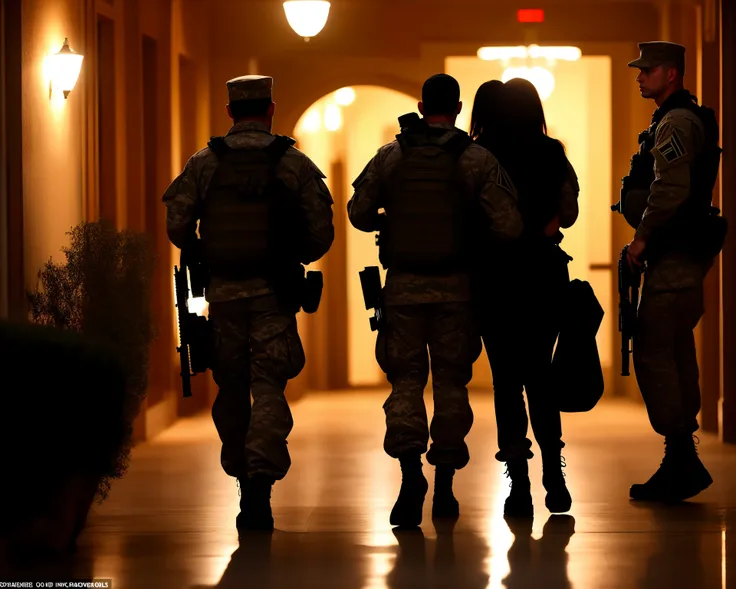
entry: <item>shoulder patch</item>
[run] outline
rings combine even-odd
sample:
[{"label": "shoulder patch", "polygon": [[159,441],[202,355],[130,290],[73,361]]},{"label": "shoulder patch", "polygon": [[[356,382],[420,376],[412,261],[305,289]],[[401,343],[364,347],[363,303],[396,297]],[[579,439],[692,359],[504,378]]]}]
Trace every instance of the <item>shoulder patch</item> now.
[{"label": "shoulder patch", "polygon": [[498,173],[496,181],[496,184],[508,192],[514,195],[515,189],[513,183],[510,178],[508,174],[500,164],[498,166]]},{"label": "shoulder patch", "polygon": [[670,135],[663,143],[656,145],[654,149],[659,152],[664,159],[669,163],[671,163],[683,157],[688,153],[681,138],[679,137],[677,129],[673,128]]}]

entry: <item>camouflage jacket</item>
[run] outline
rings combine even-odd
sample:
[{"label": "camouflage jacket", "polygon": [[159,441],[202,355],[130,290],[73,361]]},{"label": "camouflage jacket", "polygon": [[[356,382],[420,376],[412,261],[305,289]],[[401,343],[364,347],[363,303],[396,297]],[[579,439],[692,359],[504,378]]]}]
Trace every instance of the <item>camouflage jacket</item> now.
[{"label": "camouflage jacket", "polygon": [[703,150],[705,130],[698,116],[688,109],[677,108],[668,112],[656,128],[655,145],[652,151],[654,158],[654,181],[651,186],[645,212],[636,233],[638,237],[646,241],[654,230],[666,224],[674,215],[691,194],[691,167],[695,158]]},{"label": "camouflage jacket", "polygon": [[[656,128],[655,147],[651,150],[654,157],[654,181],[651,186],[645,211],[636,233],[637,237],[646,241],[655,230],[665,226],[675,215],[691,194],[691,169],[694,160],[703,150],[705,143],[705,130],[702,121],[689,109],[677,108],[668,112]],[[646,293],[663,292],[687,288],[700,288],[707,270],[706,265],[691,255],[679,252],[669,252],[651,260],[646,269],[644,287]]]},{"label": "camouflage jacket", "polygon": [[[519,237],[523,228],[521,217],[516,205],[517,194],[512,182],[494,156],[484,148],[472,143],[459,159],[460,172],[473,194],[477,194],[482,209],[487,216],[489,236],[499,240],[509,240]],[[399,305],[444,302],[466,302],[471,300],[471,278],[469,274],[458,274],[447,276],[423,276],[397,272],[389,270],[386,281],[385,300],[386,305]],[[381,187],[402,157],[398,141],[382,146],[353,184],[355,192],[348,205],[348,213],[351,225],[364,232],[376,231]],[[442,123],[431,126],[446,129],[446,133],[437,139],[440,144],[448,140],[458,132],[454,126]]]},{"label": "camouflage jacket", "polygon": [[[304,263],[310,263],[319,259],[330,249],[334,239],[332,197],[324,181],[325,176],[305,154],[292,147],[283,157],[277,170],[278,177],[290,188],[298,192],[301,197],[301,207],[307,219],[310,239],[308,251],[304,252]],[[188,162],[184,170],[173,182],[162,197],[167,209],[167,231],[170,241],[177,247],[181,248],[185,242],[196,234],[199,205],[206,196],[209,184],[218,165],[217,156],[208,147],[195,154]],[[273,293],[273,288],[265,279],[257,278],[241,281],[228,281],[212,275],[207,292],[207,300],[212,303]],[[242,122],[231,128],[224,141],[232,148],[265,147],[273,140],[273,136],[264,124],[256,122]]]}]

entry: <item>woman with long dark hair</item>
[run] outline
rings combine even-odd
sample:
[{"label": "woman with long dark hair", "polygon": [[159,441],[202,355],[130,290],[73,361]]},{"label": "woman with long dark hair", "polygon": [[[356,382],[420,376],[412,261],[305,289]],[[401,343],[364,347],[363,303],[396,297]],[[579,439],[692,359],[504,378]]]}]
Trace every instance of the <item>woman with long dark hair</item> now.
[{"label": "woman with long dark hair", "polygon": [[[533,510],[527,461],[533,457],[530,441],[527,437],[529,418],[542,455],[544,486],[547,492],[545,504],[553,514],[570,511],[571,498],[566,486],[563,471],[561,419],[549,389],[549,373],[554,347],[560,328],[560,311],[569,279],[567,264],[570,258],[558,247],[562,237],[560,229],[571,227],[578,217],[578,181],[561,143],[548,136],[543,106],[535,87],[527,80],[513,79],[504,84],[496,80],[482,84],[476,95],[469,132],[475,141],[493,153],[509,176],[519,195],[518,206],[524,221],[524,232],[520,240],[501,249],[497,245],[490,248],[480,275],[479,301],[482,312],[483,337],[493,376],[499,451],[495,458],[507,464],[507,474],[511,480],[511,492],[505,504],[505,516],[532,517]],[[529,407],[528,417],[523,395],[525,389]]]}]

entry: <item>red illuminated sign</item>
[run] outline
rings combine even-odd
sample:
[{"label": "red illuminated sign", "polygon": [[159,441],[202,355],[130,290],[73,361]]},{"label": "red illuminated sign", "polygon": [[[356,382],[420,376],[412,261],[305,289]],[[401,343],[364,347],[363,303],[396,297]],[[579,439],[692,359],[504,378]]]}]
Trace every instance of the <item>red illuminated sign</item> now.
[{"label": "red illuminated sign", "polygon": [[517,16],[518,22],[523,23],[540,23],[544,22],[544,9],[522,9],[517,12]]}]

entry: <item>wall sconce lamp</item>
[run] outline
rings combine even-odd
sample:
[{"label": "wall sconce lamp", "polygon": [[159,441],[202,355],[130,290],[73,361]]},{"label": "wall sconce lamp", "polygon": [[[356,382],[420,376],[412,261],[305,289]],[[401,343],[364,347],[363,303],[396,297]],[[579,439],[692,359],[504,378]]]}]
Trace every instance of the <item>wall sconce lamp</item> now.
[{"label": "wall sconce lamp", "polygon": [[304,38],[306,42],[321,32],[327,21],[331,5],[329,1],[323,0],[289,0],[283,4],[288,23],[295,32]]},{"label": "wall sconce lamp", "polygon": [[79,77],[84,56],[71,50],[67,37],[62,47],[56,54],[49,56],[50,92],[57,91],[62,91],[66,100],[76,85]]}]

